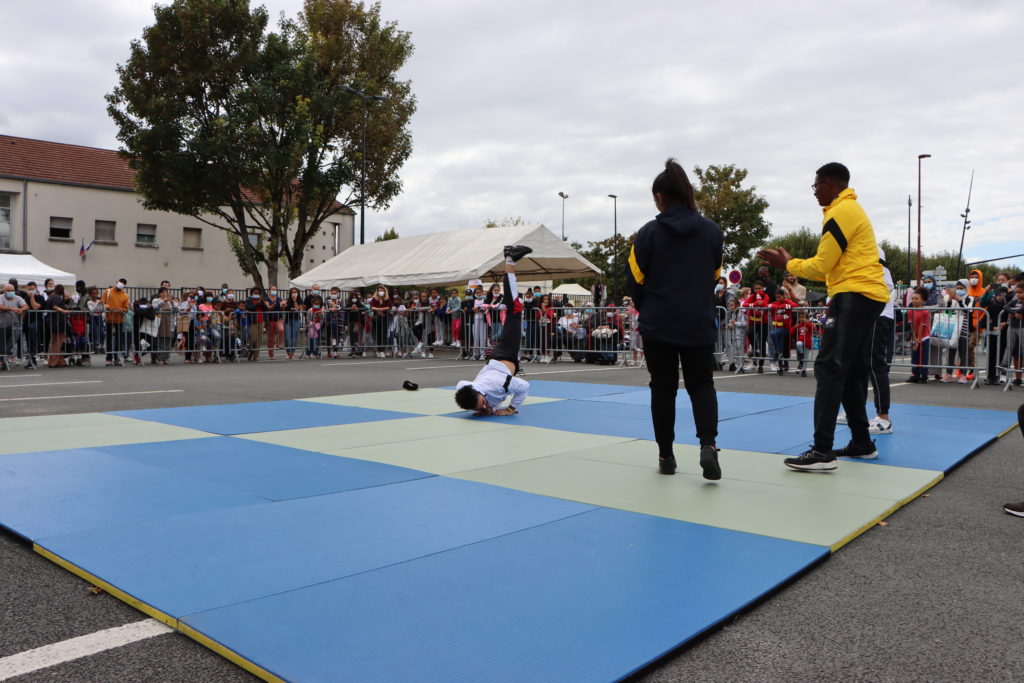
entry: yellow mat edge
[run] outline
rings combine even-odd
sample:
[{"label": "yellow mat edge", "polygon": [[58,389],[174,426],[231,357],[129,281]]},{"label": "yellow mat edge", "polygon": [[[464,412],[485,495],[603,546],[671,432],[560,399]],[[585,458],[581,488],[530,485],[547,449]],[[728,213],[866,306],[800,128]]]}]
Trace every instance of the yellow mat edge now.
[{"label": "yellow mat edge", "polygon": [[182,622],[179,622],[178,631],[186,636],[247,671],[266,681],[273,683],[286,683],[285,679],[279,677],[214,640],[197,630]]},{"label": "yellow mat edge", "polygon": [[1008,434],[1019,426],[1019,423],[1015,423],[998,434],[996,438],[997,439],[1001,438]]},{"label": "yellow mat edge", "polygon": [[41,546],[33,542],[33,550],[38,554],[79,577],[102,589],[107,593],[123,602],[174,629],[178,629],[179,623],[177,619],[143,602],[83,569]]},{"label": "yellow mat edge", "polygon": [[33,551],[71,573],[102,589],[108,594],[120,600],[128,605],[185,635],[247,671],[265,680],[274,683],[286,683],[281,679],[273,674],[171,616],[143,602],[54,553],[33,542]]},{"label": "yellow mat edge", "polygon": [[942,481],[946,473],[940,471],[936,471],[936,477],[911,495],[896,501],[888,509],[868,523],[841,539],[830,547],[832,553],[834,553],[885,519],[904,506],[915,500]]}]

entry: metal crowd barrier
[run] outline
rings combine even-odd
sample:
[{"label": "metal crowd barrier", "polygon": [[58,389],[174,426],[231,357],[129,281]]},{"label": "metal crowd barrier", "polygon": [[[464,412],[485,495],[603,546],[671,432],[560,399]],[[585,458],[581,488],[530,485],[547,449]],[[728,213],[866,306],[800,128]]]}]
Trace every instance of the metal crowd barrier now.
[{"label": "metal crowd barrier", "polygon": [[[465,307],[438,309],[423,304],[375,312],[363,305],[347,306],[333,298],[325,308],[303,311],[247,311],[241,306],[170,304],[128,311],[28,311],[10,328],[0,328],[0,356],[23,358],[26,364],[90,365],[101,355],[107,364],[154,363],[222,363],[265,358],[430,357],[436,352],[468,360],[485,360],[504,333],[509,314],[500,308]],[[1005,380],[1003,390],[1009,390],[1024,371],[1024,337],[1020,321],[1004,312],[993,322],[985,309],[932,307],[920,309],[897,307],[893,323],[890,367],[909,370],[912,375],[971,383],[976,388],[982,377]],[[636,312],[624,307],[558,307],[550,308],[527,307],[522,314],[522,362],[572,362],[622,366],[643,364],[643,346]],[[717,309],[718,329],[715,351],[719,367],[735,373],[753,372],[765,366],[780,374],[794,372],[806,375],[816,361],[826,307],[798,307],[781,314],[766,307],[737,307]],[[929,342],[914,348],[908,314],[913,311],[928,315]],[[941,340],[932,334],[942,316],[949,316],[956,331],[951,340]],[[972,320],[974,329],[963,335],[963,320]]]}]

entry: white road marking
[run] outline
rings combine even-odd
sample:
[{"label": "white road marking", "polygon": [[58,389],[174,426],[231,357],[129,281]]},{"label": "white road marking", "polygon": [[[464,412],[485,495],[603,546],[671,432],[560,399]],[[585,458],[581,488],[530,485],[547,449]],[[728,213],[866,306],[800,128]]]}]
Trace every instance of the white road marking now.
[{"label": "white road marking", "polygon": [[410,367],[404,368],[411,371],[433,370],[435,369],[456,368],[464,368],[469,367],[471,368],[478,364],[475,363],[462,363],[464,364],[455,365],[433,366],[421,368],[415,367],[417,368]]},{"label": "white road marking", "polygon": [[556,374],[566,373],[581,372],[607,371],[624,370],[631,369],[629,368],[611,367],[592,368],[585,368],[561,370],[550,371],[530,372],[526,373],[526,378],[537,375]]},{"label": "white road marking", "polygon": [[130,392],[102,393],[78,395],[63,395],[35,397],[24,397],[6,398],[0,399],[0,402],[23,401],[57,399],[80,398],[102,397],[149,394],[172,393],[181,393],[186,390],[181,389],[174,389],[170,390],[157,390]]},{"label": "white road marking", "polygon": [[0,659],[0,681],[19,676],[153,637],[173,632],[173,629],[154,619],[140,621],[84,635],[5,657]]},{"label": "white road marking", "polygon": [[[403,362],[419,362],[414,359],[390,358],[392,359],[369,361],[364,361],[360,359],[354,359],[348,362],[342,363],[323,363],[320,367],[347,366],[355,365],[376,364]],[[431,359],[423,359],[424,361]]]},{"label": "white road marking", "polygon": [[103,380],[87,380],[85,381],[71,381],[59,382],[37,383],[13,384],[8,384],[0,385],[0,389],[5,389],[25,387],[47,386],[62,385],[96,383],[103,383]]}]

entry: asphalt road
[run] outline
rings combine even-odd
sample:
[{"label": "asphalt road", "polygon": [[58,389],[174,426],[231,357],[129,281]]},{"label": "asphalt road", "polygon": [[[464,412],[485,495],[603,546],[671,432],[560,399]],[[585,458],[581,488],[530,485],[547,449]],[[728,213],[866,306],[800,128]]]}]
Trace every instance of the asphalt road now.
[{"label": "asphalt road", "polygon": [[[1024,609],[1020,563],[1024,546],[1024,520],[1001,512],[1002,503],[1024,499],[1024,444],[1016,431],[987,448],[946,477],[928,496],[911,503],[793,584],[636,676],[642,681],[925,681],[1024,681],[1024,652],[1020,635]],[[472,375],[477,365],[440,357],[433,360],[264,361],[256,364],[109,368],[70,368],[27,372],[19,368],[0,374],[0,416],[51,415],[114,410],[270,400],[396,389],[408,378],[424,387],[445,386]],[[0,533],[0,658],[146,618],[111,596],[90,594],[88,584],[32,552],[15,537]],[[249,674],[178,633],[168,633],[21,676],[16,681],[253,681]],[[1024,399],[1023,392],[940,384],[901,385],[903,374],[894,379],[893,401],[1012,410]],[[528,367],[530,378],[645,386],[646,371],[634,368],[600,368],[563,363]],[[768,375],[720,376],[718,390],[813,395],[814,379]]]}]

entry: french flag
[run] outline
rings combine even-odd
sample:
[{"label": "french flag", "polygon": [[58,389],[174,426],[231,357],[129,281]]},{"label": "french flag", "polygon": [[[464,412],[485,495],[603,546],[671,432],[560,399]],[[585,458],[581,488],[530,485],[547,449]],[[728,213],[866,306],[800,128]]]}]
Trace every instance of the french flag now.
[{"label": "french flag", "polygon": [[87,246],[84,242],[84,237],[80,247],[79,256],[84,257],[87,251],[93,246],[94,241],[91,241]]}]

